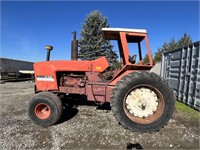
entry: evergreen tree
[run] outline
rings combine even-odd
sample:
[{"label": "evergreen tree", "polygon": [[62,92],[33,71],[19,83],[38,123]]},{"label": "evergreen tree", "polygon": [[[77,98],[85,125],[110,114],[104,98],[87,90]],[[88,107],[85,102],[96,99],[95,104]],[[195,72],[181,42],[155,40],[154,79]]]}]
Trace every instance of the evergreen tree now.
[{"label": "evergreen tree", "polygon": [[143,63],[145,64],[148,64],[149,62],[149,58],[147,53],[143,59]]},{"label": "evergreen tree", "polygon": [[[174,50],[180,47],[179,46],[179,45],[177,41],[173,38],[171,39],[170,40],[165,50],[165,51],[169,51]],[[164,50],[164,49],[163,48],[163,50]]]},{"label": "evergreen tree", "polygon": [[187,33],[183,33],[185,34],[179,39],[178,43],[179,47],[188,46],[186,45],[192,44],[192,40],[190,36],[190,35],[187,34]]},{"label": "evergreen tree", "polygon": [[106,40],[103,39],[103,35],[102,34],[101,29],[105,27],[109,27],[109,25],[107,21],[108,19],[101,14],[98,10],[96,10],[92,12],[86,17],[85,22],[82,26],[82,30],[80,34],[81,36],[81,38],[79,40],[79,58],[82,60],[93,60],[103,56],[107,56],[106,57],[110,65],[111,69],[114,67],[115,62],[116,62],[118,57],[114,50],[113,49],[113,45],[111,45],[110,41]]},{"label": "evergreen tree", "polygon": [[155,52],[154,61],[154,63],[158,62],[162,60],[162,54],[164,51],[159,48],[157,52]]}]

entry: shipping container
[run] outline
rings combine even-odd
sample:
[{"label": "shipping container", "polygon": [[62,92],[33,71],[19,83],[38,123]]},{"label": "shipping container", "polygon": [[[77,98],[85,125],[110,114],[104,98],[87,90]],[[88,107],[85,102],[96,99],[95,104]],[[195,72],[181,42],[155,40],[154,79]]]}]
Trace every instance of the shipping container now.
[{"label": "shipping container", "polygon": [[200,47],[200,43],[199,41],[192,44],[172,51],[166,52],[164,52],[162,56],[161,75],[164,79],[166,79],[169,84],[173,89],[174,93],[178,100],[198,110],[200,110],[200,50],[199,45]]}]

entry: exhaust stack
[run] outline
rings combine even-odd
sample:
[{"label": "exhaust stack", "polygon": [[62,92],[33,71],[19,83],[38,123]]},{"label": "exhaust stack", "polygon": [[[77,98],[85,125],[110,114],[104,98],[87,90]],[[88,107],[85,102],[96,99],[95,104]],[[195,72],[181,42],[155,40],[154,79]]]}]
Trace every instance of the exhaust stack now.
[{"label": "exhaust stack", "polygon": [[76,31],[72,32],[73,34],[73,39],[71,43],[71,60],[78,60],[78,40],[76,40]]},{"label": "exhaust stack", "polygon": [[53,46],[47,45],[45,47],[47,51],[47,54],[46,61],[49,61],[50,59],[50,53],[52,49],[53,51]]}]

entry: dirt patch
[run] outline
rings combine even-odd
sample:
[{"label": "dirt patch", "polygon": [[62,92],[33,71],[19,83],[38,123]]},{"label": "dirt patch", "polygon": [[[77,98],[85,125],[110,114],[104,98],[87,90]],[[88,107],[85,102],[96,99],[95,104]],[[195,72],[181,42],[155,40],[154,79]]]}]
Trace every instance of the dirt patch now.
[{"label": "dirt patch", "polygon": [[199,121],[187,116],[179,111],[175,111],[173,117],[165,127],[158,132],[151,133],[146,133],[130,132],[117,123],[111,111],[98,110],[95,106],[81,106],[65,111],[64,116],[59,124],[47,128],[43,128],[32,123],[32,122],[27,115],[27,103],[33,94],[34,83],[28,82],[8,82],[10,83],[0,84],[0,149],[125,149],[129,148],[160,149],[199,149]]}]

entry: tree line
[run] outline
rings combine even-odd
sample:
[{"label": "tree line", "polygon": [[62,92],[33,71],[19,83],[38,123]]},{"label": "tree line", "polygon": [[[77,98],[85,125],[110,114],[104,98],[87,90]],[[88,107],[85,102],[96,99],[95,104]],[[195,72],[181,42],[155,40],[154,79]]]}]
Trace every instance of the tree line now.
[{"label": "tree line", "polygon": [[[192,44],[192,38],[186,33],[184,33],[183,36],[180,37],[180,39],[176,40],[173,38],[171,38],[168,42],[164,42],[162,46],[159,48],[158,49],[155,53],[153,59],[154,59],[154,63],[158,62],[162,60],[162,53],[166,51],[169,51],[174,50],[187,45]],[[144,63],[149,63],[149,59],[147,54],[146,54],[143,60]]]}]

